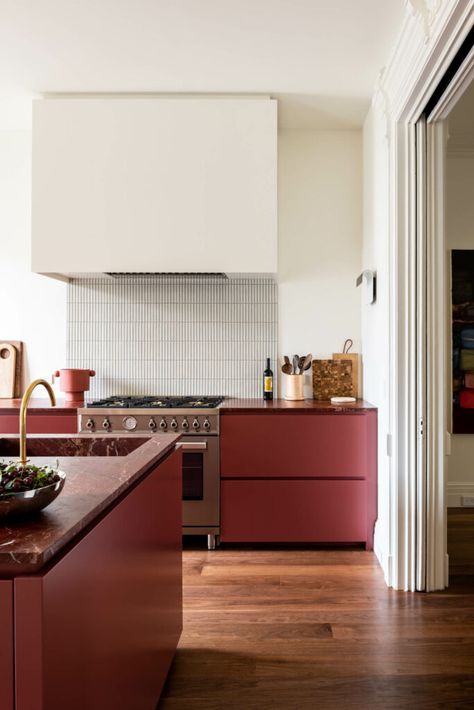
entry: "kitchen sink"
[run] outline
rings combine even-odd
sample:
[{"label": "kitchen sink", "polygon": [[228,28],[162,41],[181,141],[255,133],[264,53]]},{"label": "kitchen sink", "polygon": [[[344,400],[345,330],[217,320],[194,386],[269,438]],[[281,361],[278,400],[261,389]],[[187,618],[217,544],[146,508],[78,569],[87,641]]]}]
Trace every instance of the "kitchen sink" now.
[{"label": "kitchen sink", "polygon": [[[27,440],[27,457],[62,457],[85,456],[126,456],[148,441],[150,437],[113,437],[103,436],[41,437],[30,436]],[[19,454],[19,437],[0,437],[0,459],[18,458]]]}]

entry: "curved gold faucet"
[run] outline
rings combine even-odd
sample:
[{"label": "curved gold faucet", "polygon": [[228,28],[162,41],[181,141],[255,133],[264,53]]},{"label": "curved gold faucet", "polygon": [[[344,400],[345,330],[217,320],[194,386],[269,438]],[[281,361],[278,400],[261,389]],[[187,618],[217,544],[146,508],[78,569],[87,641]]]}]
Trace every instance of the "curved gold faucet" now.
[{"label": "curved gold faucet", "polygon": [[32,381],[26,390],[22,398],[20,409],[20,462],[23,466],[27,462],[26,441],[26,418],[29,401],[34,390],[37,386],[42,385],[45,387],[48,393],[52,407],[56,406],[56,400],[54,392],[50,384],[45,379],[39,379]]}]

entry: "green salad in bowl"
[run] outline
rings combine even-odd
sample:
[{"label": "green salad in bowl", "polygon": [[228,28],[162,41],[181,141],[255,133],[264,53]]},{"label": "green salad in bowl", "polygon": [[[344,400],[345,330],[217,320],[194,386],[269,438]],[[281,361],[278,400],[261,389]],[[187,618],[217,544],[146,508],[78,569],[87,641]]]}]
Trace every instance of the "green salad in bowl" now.
[{"label": "green salad in bowl", "polygon": [[57,468],[48,465],[38,466],[28,462],[24,464],[12,461],[7,463],[0,461],[0,516],[17,515],[39,511],[51,503],[59,494],[64,486],[65,474]]}]

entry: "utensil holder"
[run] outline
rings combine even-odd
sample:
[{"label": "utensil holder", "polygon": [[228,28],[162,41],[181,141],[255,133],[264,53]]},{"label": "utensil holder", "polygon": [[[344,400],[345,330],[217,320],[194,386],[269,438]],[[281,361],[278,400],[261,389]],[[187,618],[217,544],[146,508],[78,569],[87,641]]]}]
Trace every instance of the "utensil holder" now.
[{"label": "utensil holder", "polygon": [[304,400],[304,374],[292,374],[290,375],[285,375],[285,400],[297,401]]}]

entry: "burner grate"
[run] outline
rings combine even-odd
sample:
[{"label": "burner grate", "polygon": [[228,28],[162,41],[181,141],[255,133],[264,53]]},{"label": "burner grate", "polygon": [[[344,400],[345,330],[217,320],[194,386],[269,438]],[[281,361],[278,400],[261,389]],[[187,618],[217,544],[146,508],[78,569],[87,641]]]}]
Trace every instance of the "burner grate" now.
[{"label": "burner grate", "polygon": [[148,409],[195,408],[215,408],[225,399],[221,396],[215,397],[210,397],[206,396],[200,397],[193,396],[185,397],[155,396],[113,396],[108,398],[98,400],[86,403],[88,408],[121,408],[126,409],[130,408],[137,409],[143,408]]}]

